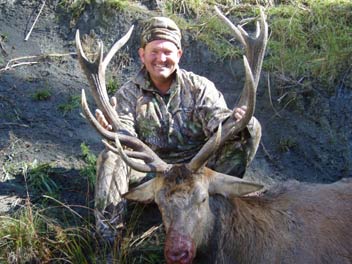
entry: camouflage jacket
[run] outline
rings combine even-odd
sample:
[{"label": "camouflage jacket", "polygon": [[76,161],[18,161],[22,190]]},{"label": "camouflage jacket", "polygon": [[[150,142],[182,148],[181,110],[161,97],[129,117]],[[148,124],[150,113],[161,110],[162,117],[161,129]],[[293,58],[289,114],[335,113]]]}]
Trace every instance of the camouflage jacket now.
[{"label": "camouflage jacket", "polygon": [[117,103],[117,111],[126,130],[131,134],[136,136],[148,145],[165,161],[171,163],[187,161],[194,156],[205,142],[208,137],[216,130],[218,124],[230,116],[232,111],[228,109],[222,94],[218,91],[213,83],[207,79],[182,69],[177,69],[175,78],[167,94],[162,96],[152,85],[146,70],[143,68],[136,77],[123,85],[116,93]]}]

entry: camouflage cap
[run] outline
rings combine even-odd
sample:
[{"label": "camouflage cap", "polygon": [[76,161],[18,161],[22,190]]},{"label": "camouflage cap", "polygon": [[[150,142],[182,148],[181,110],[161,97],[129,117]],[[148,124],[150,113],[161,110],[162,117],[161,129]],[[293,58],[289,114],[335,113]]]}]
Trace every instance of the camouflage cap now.
[{"label": "camouflage cap", "polygon": [[167,40],[173,42],[180,50],[181,46],[181,34],[180,30],[174,21],[166,17],[154,17],[148,20],[147,20],[143,29],[141,37],[141,47],[144,48],[146,44],[152,41],[157,40]]}]

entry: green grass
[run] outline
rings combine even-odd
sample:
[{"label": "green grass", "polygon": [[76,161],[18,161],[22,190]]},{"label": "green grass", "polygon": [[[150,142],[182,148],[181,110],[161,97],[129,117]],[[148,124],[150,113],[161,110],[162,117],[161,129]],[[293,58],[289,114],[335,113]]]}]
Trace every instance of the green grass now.
[{"label": "green grass", "polygon": [[61,112],[65,115],[70,112],[74,110],[79,108],[80,106],[80,101],[81,99],[79,95],[72,95],[74,96],[70,96],[67,102],[59,105],[58,108]]},{"label": "green grass", "polygon": [[113,96],[116,92],[120,86],[119,82],[117,78],[112,78],[108,79],[106,86],[108,94],[111,96]]},{"label": "green grass", "polygon": [[271,36],[268,46],[269,55],[266,60],[265,65],[265,69],[271,72],[283,74],[291,78],[296,80],[300,78],[314,78],[328,84],[336,82],[350,65],[352,54],[352,26],[352,2],[345,0],[338,0],[334,1],[328,0],[311,0],[307,1],[295,1],[295,5],[283,5],[268,9]]},{"label": "green grass", "polygon": [[[39,204],[33,205],[28,198],[23,206],[10,216],[0,216],[0,263],[71,263],[75,264],[94,263],[106,263],[106,260],[109,256],[122,264],[139,263],[149,263],[154,264],[159,263],[163,263],[163,244],[164,236],[161,226],[153,226],[145,230],[138,230],[138,225],[145,225],[145,221],[141,218],[143,207],[138,206],[133,209],[131,214],[126,236],[125,236],[120,250],[114,247],[101,243],[95,234],[94,220],[86,218],[73,210],[74,207],[62,203],[56,199],[45,196],[47,199],[52,201],[52,206],[45,205],[45,208]],[[77,224],[73,225],[69,222],[60,220],[52,214],[56,212],[58,214],[71,215]]]},{"label": "green grass", "polygon": [[91,152],[89,148],[85,143],[81,143],[81,146],[80,144],[83,160],[85,161],[85,165],[80,171],[80,175],[87,177],[88,182],[90,189],[94,189],[95,184],[96,180],[96,164],[97,158],[94,153]]},{"label": "green grass", "polygon": [[[351,66],[352,48],[352,2],[348,0],[292,0],[290,1],[282,1],[278,4],[270,6],[267,5],[269,1],[258,1],[261,5],[266,6],[265,12],[268,16],[267,20],[269,25],[270,37],[263,66],[266,71],[283,76],[288,80],[309,79],[314,79],[331,88]],[[176,20],[182,29],[191,33],[196,39],[205,43],[212,52],[221,60],[241,58],[242,50],[237,41],[230,41],[233,37],[227,27],[215,16],[212,8],[214,4],[222,5],[222,10],[233,22],[257,16],[258,8],[254,1],[241,1],[241,4],[236,5],[231,1],[217,1],[173,0],[167,2],[166,7],[167,14]]]},{"label": "green grass", "polygon": [[[95,177],[95,168],[96,158],[87,145],[82,142],[81,147],[84,164],[78,175],[69,182],[63,181],[55,182],[55,189],[51,177],[54,170],[58,179],[60,177],[59,173],[65,173],[51,164],[45,163],[41,164],[37,162],[14,164],[8,171],[14,177],[21,177],[25,178],[24,185],[27,191],[27,198],[15,208],[5,215],[0,215],[0,263],[18,264],[23,263],[69,263],[78,264],[105,263],[109,255],[122,264],[163,263],[163,246],[164,234],[159,222],[156,226],[142,217],[145,207],[141,205],[130,205],[128,212],[128,222],[125,235],[122,244],[121,250],[117,250],[116,246],[110,246],[101,242],[96,234],[92,205],[91,201],[92,197],[80,187],[78,195],[87,195],[82,199],[78,199],[73,205],[62,202],[66,194],[67,187],[82,184],[84,177]],[[83,201],[81,205],[78,200]]]},{"label": "green grass", "polygon": [[55,196],[58,190],[58,186],[51,176],[53,172],[53,165],[48,163],[44,163],[40,164],[35,159],[32,163],[28,164],[24,164],[22,173],[25,178],[29,188],[32,190],[53,196]]},{"label": "green grass", "polygon": [[32,95],[32,99],[36,101],[45,101],[49,99],[50,99],[51,95],[51,92],[49,90],[45,89],[42,89],[37,91]]},{"label": "green grass", "polygon": [[46,215],[49,208],[44,209],[30,203],[28,198],[26,204],[10,216],[0,216],[0,263],[94,263],[88,260],[95,258],[96,242],[90,231],[90,226],[86,224],[82,226],[69,227]]}]

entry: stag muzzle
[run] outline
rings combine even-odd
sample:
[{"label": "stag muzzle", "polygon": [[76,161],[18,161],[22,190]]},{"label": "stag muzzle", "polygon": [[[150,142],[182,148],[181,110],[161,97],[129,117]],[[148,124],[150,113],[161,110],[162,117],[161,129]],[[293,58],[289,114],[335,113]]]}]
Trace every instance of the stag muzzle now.
[{"label": "stag muzzle", "polygon": [[167,234],[164,250],[164,253],[167,264],[191,264],[195,256],[195,244],[190,236],[182,234],[175,230],[171,229]]}]

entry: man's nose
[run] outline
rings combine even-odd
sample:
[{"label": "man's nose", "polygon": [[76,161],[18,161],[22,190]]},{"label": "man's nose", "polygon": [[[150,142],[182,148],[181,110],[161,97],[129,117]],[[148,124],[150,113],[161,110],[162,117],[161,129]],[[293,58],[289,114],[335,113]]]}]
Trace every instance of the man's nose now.
[{"label": "man's nose", "polygon": [[160,53],[159,56],[159,60],[164,62],[165,60],[166,62],[166,55],[164,53]]}]

